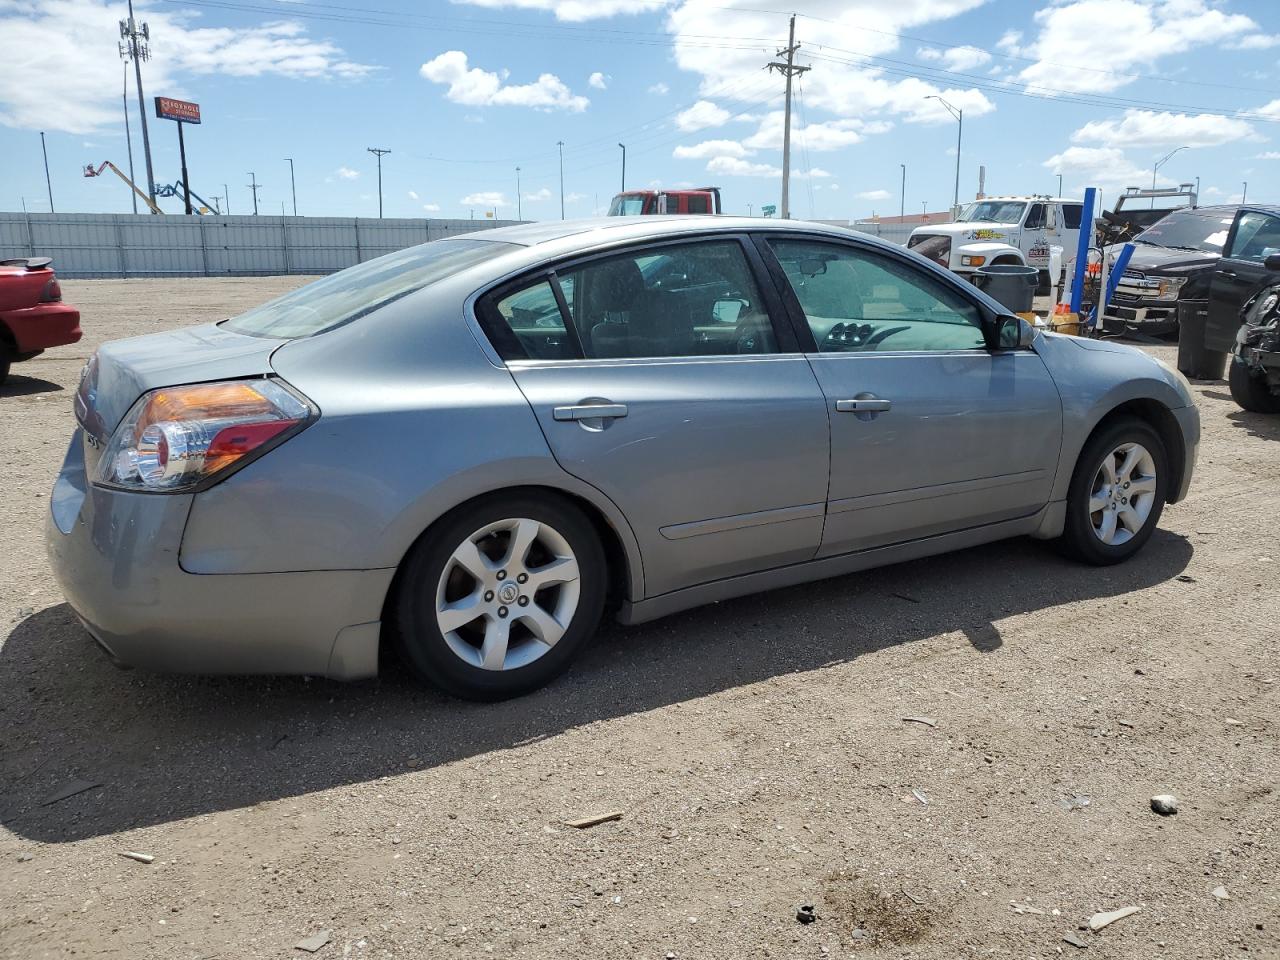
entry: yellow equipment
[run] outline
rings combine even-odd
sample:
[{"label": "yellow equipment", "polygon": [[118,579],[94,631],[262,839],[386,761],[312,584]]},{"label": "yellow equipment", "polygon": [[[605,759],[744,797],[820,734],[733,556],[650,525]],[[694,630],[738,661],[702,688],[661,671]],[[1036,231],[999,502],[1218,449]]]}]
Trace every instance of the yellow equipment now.
[{"label": "yellow equipment", "polygon": [[162,210],[154,203],[146,193],[142,191],[117,167],[111,161],[104,161],[96,170],[92,164],[85,165],[84,177],[99,177],[107,167],[118,176],[124,183],[130,187],[155,214],[164,214]]}]

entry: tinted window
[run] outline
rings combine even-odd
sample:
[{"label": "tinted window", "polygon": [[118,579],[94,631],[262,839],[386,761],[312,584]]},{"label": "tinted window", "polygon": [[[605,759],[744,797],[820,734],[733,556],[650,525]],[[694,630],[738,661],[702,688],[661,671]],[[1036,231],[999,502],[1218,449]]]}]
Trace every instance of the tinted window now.
[{"label": "tinted window", "polygon": [[1045,205],[1041,203],[1034,203],[1031,207],[1026,219],[1024,226],[1031,229],[1041,228],[1045,226]]},{"label": "tinted window", "polygon": [[690,195],[687,199],[688,213],[703,214],[709,213],[708,201],[706,195]]},{"label": "tinted window", "polygon": [[1080,227],[1082,216],[1082,204],[1063,204],[1062,207],[1064,223],[1067,229],[1078,230]]},{"label": "tinted window", "polygon": [[1240,215],[1229,256],[1236,259],[1263,261],[1268,256],[1280,252],[1280,218],[1258,212],[1247,212]]},{"label": "tinted window", "polygon": [[521,349],[506,358],[561,359],[576,357],[577,353],[567,330],[550,281],[545,279],[498,299],[492,306],[493,318],[513,335]]},{"label": "tinted window", "polygon": [[978,309],[959,294],[917,268],[880,255],[831,244],[808,241],[779,240],[770,242],[791,284],[821,352],[882,351],[934,351],[984,348]]},{"label": "tinted window", "polygon": [[254,336],[291,339],[315,335],[360,318],[404,296],[422,289],[457,272],[520,248],[508,243],[459,239],[448,239],[408,248],[346,269],[311,283],[227,321],[222,325],[233,331]]},{"label": "tinted window", "polygon": [[665,357],[777,352],[777,344],[768,314],[739,242],[728,240],[664,246],[585,264],[560,272],[565,295],[586,356],[595,358]]}]

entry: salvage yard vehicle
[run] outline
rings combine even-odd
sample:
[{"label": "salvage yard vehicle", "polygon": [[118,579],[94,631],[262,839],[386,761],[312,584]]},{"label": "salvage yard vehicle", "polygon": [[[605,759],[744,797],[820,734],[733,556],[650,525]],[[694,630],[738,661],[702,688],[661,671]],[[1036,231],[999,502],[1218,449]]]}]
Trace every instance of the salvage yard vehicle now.
[{"label": "salvage yard vehicle", "polygon": [[1165,505],[1185,497],[1196,459],[1200,422],[1187,381],[1172,368],[1127,345],[1041,333],[959,278],[901,247],[843,229],[791,221],[692,216],[526,224],[427,243],[351,267],[226,321],[105,344],[88,363],[75,399],[78,424],[53,491],[46,532],[52,566],[69,602],[95,638],[117,661],[166,671],[304,673],[351,680],[376,674],[381,644],[397,648],[419,677],[464,698],[495,699],[531,691],[564,670],[594,633],[605,609],[634,624],[703,604],[1021,535],[1056,541],[1082,561],[1105,566],[1132,558],[1150,538]]},{"label": "salvage yard vehicle", "polygon": [[1191,183],[1174,188],[1148,188],[1129,187],[1121,194],[1112,210],[1104,212],[1094,225],[1098,246],[1104,247],[1127,242],[1152,225],[1175,211],[1193,209],[1198,206],[1198,197]]},{"label": "salvage yard vehicle", "polygon": [[657,190],[642,190],[624,191],[614,196],[607,214],[613,216],[687,214],[722,214],[720,187],[709,186],[697,188],[661,191]]},{"label": "salvage yard vehicle", "polygon": [[1075,251],[1082,216],[1082,203],[1043,196],[989,197],[967,204],[955,222],[922,226],[912,231],[907,246],[928,259],[959,275],[969,276],[982,266],[1003,265],[1033,266],[1041,271],[1041,287],[1047,290],[1050,284],[1049,267],[1051,246],[1062,246],[1065,251]]},{"label": "salvage yard vehicle", "polygon": [[1280,414],[1280,206],[1249,205],[1238,210],[1224,239],[1224,253],[1211,279],[1204,345],[1210,350],[1231,351],[1229,386],[1233,399],[1246,411]]},{"label": "salvage yard vehicle", "polygon": [[80,314],[76,308],[62,302],[61,289],[48,257],[34,257],[0,260],[0,385],[5,382],[13,363],[30,360],[48,348],[76,343],[81,339]]},{"label": "salvage yard vehicle", "polygon": [[[1217,205],[1177,210],[1164,216],[1131,239],[1135,249],[1103,317],[1103,332],[1160,336],[1178,331],[1178,302],[1208,302],[1210,282],[1239,205]],[[1115,245],[1108,253],[1113,264],[1120,248]]]}]

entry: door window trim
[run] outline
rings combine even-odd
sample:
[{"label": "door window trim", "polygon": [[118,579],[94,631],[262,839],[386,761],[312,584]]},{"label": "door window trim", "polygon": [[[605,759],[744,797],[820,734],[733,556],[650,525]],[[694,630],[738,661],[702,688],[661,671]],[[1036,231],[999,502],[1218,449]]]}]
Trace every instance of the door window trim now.
[{"label": "door window trim", "polygon": [[[542,365],[669,360],[691,361],[737,359],[765,359],[803,352],[803,342],[798,339],[783,301],[751,236],[743,231],[722,232],[631,241],[602,250],[576,254],[540,265],[480,289],[469,298],[480,329],[502,364]],[[558,279],[561,274],[602,261],[667,247],[719,241],[735,241],[747,264],[749,274],[762,298],[762,307],[769,318],[778,347],[777,352],[761,354],[691,354],[687,356],[592,358],[585,357],[580,334]],[[494,307],[501,298],[543,282],[550,282],[566,330],[575,349],[576,356],[561,358],[530,358],[507,324],[495,314]]]},{"label": "door window trim", "polygon": [[[752,238],[759,254],[768,267],[770,278],[776,286],[803,352],[822,357],[844,357],[909,355],[980,354],[993,355],[988,348],[969,348],[957,350],[933,351],[908,350],[904,351],[877,351],[865,353],[821,353],[807,319],[782,265],[770,245],[771,240],[789,240],[825,244],[851,250],[861,255],[883,258],[920,271],[922,266],[915,260],[892,249],[884,249],[875,244],[859,242],[858,239],[779,230],[753,232]],[[978,311],[980,322],[984,323],[994,319],[995,314],[979,299],[971,295],[972,287],[949,271],[926,269],[922,271],[946,287],[950,288]],[[1000,354],[1020,351],[1001,350]]]}]

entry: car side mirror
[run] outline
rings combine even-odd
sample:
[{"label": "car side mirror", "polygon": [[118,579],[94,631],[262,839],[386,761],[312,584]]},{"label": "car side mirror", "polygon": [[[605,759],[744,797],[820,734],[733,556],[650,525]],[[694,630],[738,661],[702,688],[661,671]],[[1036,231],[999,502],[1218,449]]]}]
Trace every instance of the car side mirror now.
[{"label": "car side mirror", "polygon": [[1001,351],[1030,348],[1034,342],[1037,332],[1033,326],[1022,318],[1012,315],[998,315],[983,323],[984,339],[988,349],[994,351]]},{"label": "car side mirror", "polygon": [[1271,254],[1265,258],[1264,263],[1265,269],[1271,272],[1276,272],[1280,273],[1280,254]]}]

